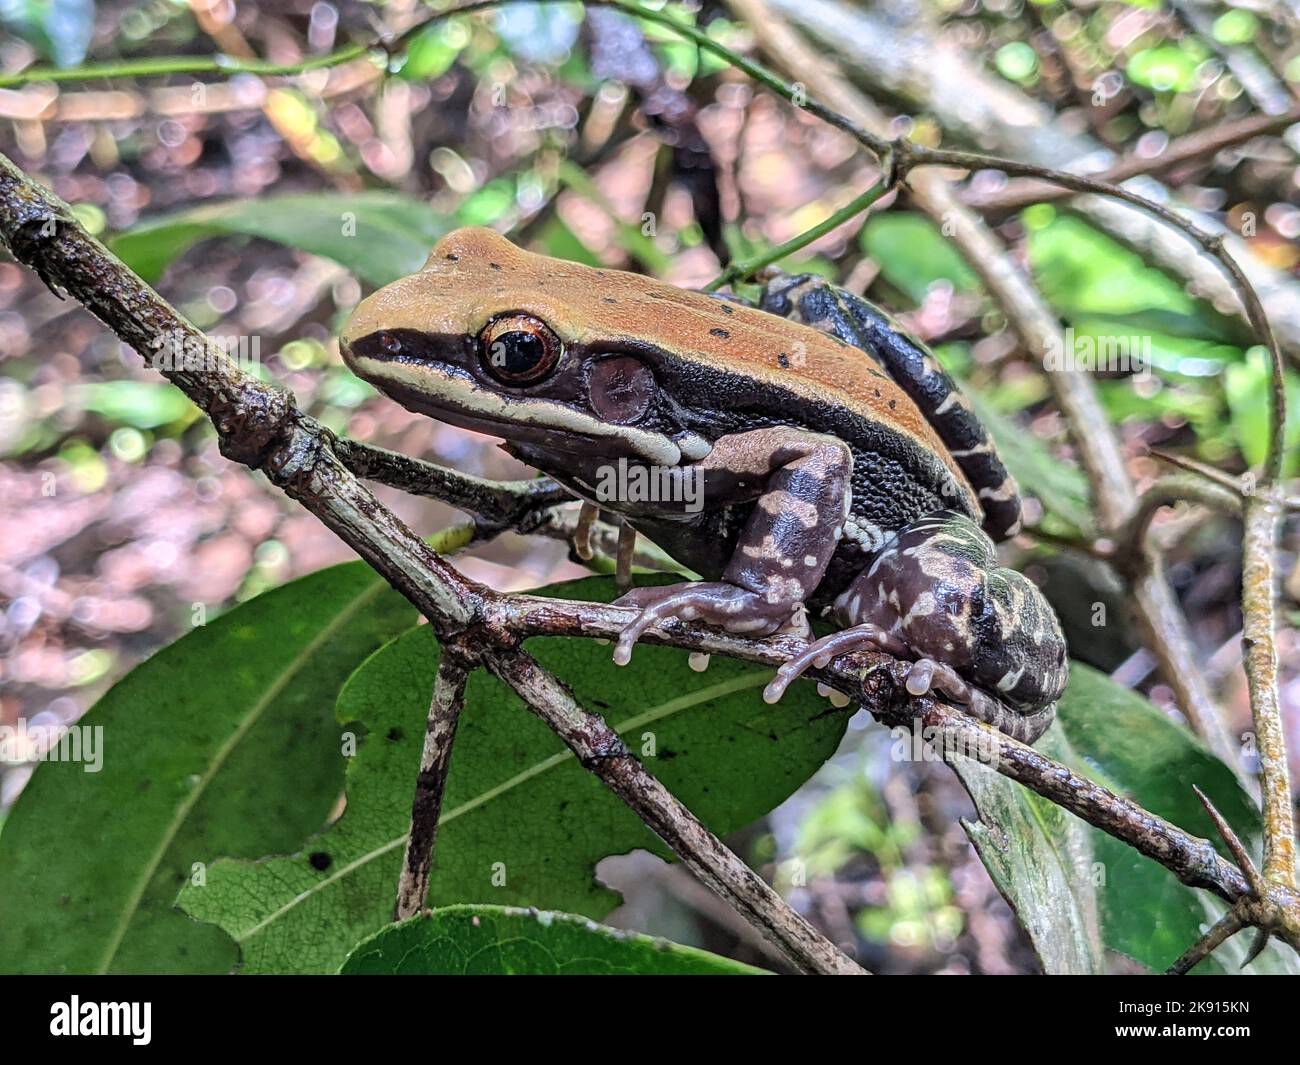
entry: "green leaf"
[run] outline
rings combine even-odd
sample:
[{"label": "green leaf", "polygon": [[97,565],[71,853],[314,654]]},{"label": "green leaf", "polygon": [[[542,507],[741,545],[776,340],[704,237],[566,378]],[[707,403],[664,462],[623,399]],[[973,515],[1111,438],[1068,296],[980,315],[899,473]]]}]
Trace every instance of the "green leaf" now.
[{"label": "green leaf", "polygon": [[1152,331],[1177,336],[1233,342],[1237,337],[1233,324],[1205,303],[1190,297],[1179,283],[1082,219],[1061,213],[1049,205],[1037,205],[1026,210],[1023,216],[1027,229],[1027,247],[1035,279],[1049,302],[1078,327],[1080,319],[1124,319],[1123,334]]},{"label": "green leaf", "polygon": [[95,773],[72,761],[41,763],[13,810],[0,841],[0,969],[32,972],[225,972],[236,962],[236,948],[218,928],[196,924],[172,907],[178,888],[218,855],[254,856],[293,848],[324,823],[341,790],[342,770],[338,728],[331,715],[334,697],[351,670],[386,639],[410,625],[415,611],[366,566],[357,562],[317,572],[241,605],[154,655],[110,689],[79,723],[83,728],[102,729],[102,769]]},{"label": "green leaf", "polygon": [[[1193,790],[1193,783],[1203,790],[1258,857],[1263,831],[1259,811],[1231,771],[1188,733],[1141,696],[1112,682],[1106,675],[1073,662],[1069,687],[1058,705],[1058,721],[1077,756],[1072,767],[1192,834],[1209,838],[1231,860]],[[1166,869],[1106,834],[1093,829],[1093,846],[1098,862],[1103,938],[1108,948],[1127,955],[1158,972],[1168,967],[1225,909],[1215,896],[1184,886]],[[1197,968],[1196,972],[1235,972],[1251,939],[1240,934]],[[1250,971],[1300,973],[1300,962],[1289,949],[1273,945],[1250,967]]]},{"label": "green leaf", "polygon": [[108,247],[146,281],[155,282],[174,259],[198,241],[217,236],[239,235],[262,238],[336,261],[370,285],[377,287],[419,270],[435,242],[455,225],[454,220],[438,213],[419,201],[393,193],[375,191],[350,194],[301,194],[205,206],[141,224],[112,238]]},{"label": "green leaf", "polygon": [[1252,13],[1244,10],[1230,10],[1215,19],[1212,26],[1212,33],[1215,39],[1224,45],[1241,45],[1251,43],[1258,34],[1260,27],[1259,19]]},{"label": "green leaf", "polygon": [[[1241,348],[1201,336],[1186,334],[1194,322],[1176,315],[1161,321],[1158,311],[1142,311],[1131,314],[1113,316],[1101,314],[1076,318],[1066,339],[1072,339],[1076,366],[1088,366],[1079,356],[1090,357],[1099,369],[1137,372],[1148,366],[1165,374],[1196,379],[1218,377],[1226,365],[1239,363],[1244,355]],[[1160,331],[1166,325],[1175,330],[1185,330],[1167,333]],[[1122,365],[1126,357],[1130,365]]]},{"label": "green leaf", "polygon": [[560,217],[553,215],[544,225],[538,237],[540,244],[550,256],[598,268],[603,265],[598,255],[585,244]]},{"label": "green leaf", "polygon": [[[1228,401],[1232,433],[1248,465],[1259,466],[1265,461],[1271,432],[1271,410],[1272,378],[1261,347],[1252,350],[1244,363],[1227,367],[1224,377],[1224,392]],[[1288,371],[1286,375],[1287,409],[1288,415],[1285,436],[1284,475],[1293,476],[1300,468],[1300,378]]]},{"label": "green leaf", "polygon": [[488,905],[451,905],[390,926],[361,942],[349,956],[340,971],[348,975],[758,975],[764,971],[708,952],[641,934],[605,927],[579,915]]},{"label": "green leaf", "polygon": [[[364,726],[365,738],[347,771],[347,811],[297,857],[213,864],[204,887],[185,886],[179,903],[191,916],[220,925],[242,946],[244,971],[334,972],[351,945],[390,922],[438,650],[426,626],[387,645],[359,670],[339,697],[339,718]],[[430,893],[431,906],[480,901],[544,907],[600,918],[617,904],[618,896],[594,882],[594,865],[605,856],[643,848],[665,855],[665,847],[499,681],[480,671],[472,676],[449,770]],[[716,659],[705,674],[689,669],[684,651],[639,645],[629,667],[614,667],[609,648],[584,639],[530,640],[529,649],[571,688],[582,704],[602,714],[657,777],[714,831],[725,835],[767,813],[805,781],[834,752],[847,720],[804,683],[776,706],[767,706],[759,696],[771,670]],[[545,594],[608,601],[615,592],[612,580],[601,577],[558,586]]]},{"label": "green leaf", "polygon": [[0,24],[22,37],[60,67],[73,67],[82,62],[93,37],[95,13],[94,0],[0,0]]},{"label": "green leaf", "polygon": [[458,224],[474,226],[489,226],[498,222],[517,203],[517,175],[506,175],[488,182],[470,193],[457,209]]},{"label": "green leaf", "polygon": [[870,216],[861,233],[861,246],[880,266],[883,277],[918,304],[923,300],[930,285],[937,280],[948,280],[956,289],[972,291],[979,288],[979,280],[949,239],[925,216],[906,212],[888,212]]},{"label": "green leaf", "polygon": [[[1107,971],[1101,937],[1090,827],[1055,804],[1003,776],[977,758],[959,757],[952,765],[973,799],[981,819],[974,821],[963,820],[962,825],[998,889],[1014,909],[1047,974],[1098,974]],[[1043,753],[1059,760],[1068,760],[1069,744],[1055,725],[1035,746]]]},{"label": "green leaf", "polygon": [[458,27],[454,34],[449,31],[446,22],[436,22],[416,34],[409,44],[397,70],[398,75],[407,81],[423,81],[437,79],[450,68],[462,49],[461,32]]}]

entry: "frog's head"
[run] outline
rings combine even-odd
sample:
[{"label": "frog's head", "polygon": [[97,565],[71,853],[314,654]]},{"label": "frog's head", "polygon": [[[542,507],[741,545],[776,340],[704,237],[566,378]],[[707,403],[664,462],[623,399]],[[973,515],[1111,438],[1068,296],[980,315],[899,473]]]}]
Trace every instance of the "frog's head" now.
[{"label": "frog's head", "polygon": [[522,250],[491,230],[465,227],[441,239],[420,272],[387,285],[364,300],[350,317],[340,336],[341,355],[354,372],[409,409],[461,427],[494,435],[533,451],[633,456],[664,465],[676,465],[685,452],[699,451],[703,441],[676,422],[670,404],[662,403],[654,365],[657,352],[629,330],[639,317],[634,307],[629,318],[608,313],[638,289],[622,280],[632,276],[541,257]]}]

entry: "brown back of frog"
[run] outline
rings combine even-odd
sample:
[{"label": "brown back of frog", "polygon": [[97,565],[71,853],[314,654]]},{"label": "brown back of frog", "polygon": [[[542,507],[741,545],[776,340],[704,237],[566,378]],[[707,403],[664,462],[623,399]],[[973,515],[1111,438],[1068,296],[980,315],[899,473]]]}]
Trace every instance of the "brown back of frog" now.
[{"label": "brown back of frog", "polygon": [[731,370],[818,403],[840,405],[868,421],[882,423],[940,458],[960,494],[975,499],[968,480],[911,398],[887,374],[872,365],[860,351],[820,331],[747,306],[726,302],[704,293],[685,290],[636,274],[550,258],[523,250],[492,230],[469,226],[447,235],[436,245],[422,271],[445,282],[432,287],[429,306],[419,309],[419,328],[449,334],[475,335],[491,317],[507,308],[525,308],[548,323],[566,342],[615,350],[622,344],[632,350],[647,342],[681,359],[695,361],[716,370]]}]

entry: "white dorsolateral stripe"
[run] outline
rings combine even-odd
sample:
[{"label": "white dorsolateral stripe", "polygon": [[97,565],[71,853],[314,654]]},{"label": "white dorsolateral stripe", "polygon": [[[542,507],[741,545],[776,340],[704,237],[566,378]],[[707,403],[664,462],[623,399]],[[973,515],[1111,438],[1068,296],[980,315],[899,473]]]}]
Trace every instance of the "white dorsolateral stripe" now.
[{"label": "white dorsolateral stripe", "polygon": [[681,450],[675,441],[661,434],[606,422],[559,403],[538,399],[516,400],[493,393],[459,376],[432,365],[417,367],[402,363],[367,359],[369,376],[381,380],[388,379],[447,401],[449,406],[467,413],[512,422],[557,428],[593,437],[617,438],[626,441],[633,451],[649,461],[665,466],[676,466],[681,458]]}]

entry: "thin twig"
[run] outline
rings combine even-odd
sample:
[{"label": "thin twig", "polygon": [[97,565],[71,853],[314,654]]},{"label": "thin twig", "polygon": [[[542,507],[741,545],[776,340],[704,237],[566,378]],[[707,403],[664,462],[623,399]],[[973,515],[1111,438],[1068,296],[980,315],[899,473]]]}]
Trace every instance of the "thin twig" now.
[{"label": "thin twig", "polygon": [[[1245,876],[1217,855],[1209,841],[1192,835],[1026,745],[952,707],[928,697],[909,699],[902,676],[894,677],[895,660],[867,651],[839,657],[827,666],[810,670],[808,676],[841,692],[885,722],[941,731],[958,751],[988,751],[990,768],[1015,780],[1169,869],[1187,886],[1206,888],[1231,903],[1249,890]],[[488,607],[493,626],[503,626],[523,637],[543,635],[614,639],[633,618],[635,611],[626,607],[518,595],[498,598]],[[745,637],[680,622],[646,631],[643,641],[711,655],[724,656],[777,667],[804,649],[803,641],[793,636]]]},{"label": "thin twig", "polygon": [[[1147,452],[1153,457],[1198,475],[1224,488],[1243,499],[1255,493],[1256,489],[1253,477],[1245,478],[1230,474],[1186,456],[1151,447]],[[1300,498],[1282,495],[1278,500],[1280,504],[1285,510],[1294,511],[1300,510]]]},{"label": "thin twig", "polygon": [[[288,396],[244,378],[223,354],[83,231],[70,212],[0,156],[0,235],[18,259],[32,264],[49,284],[68,289],[147,357],[169,331],[201,344],[215,361],[204,371],[164,369],[164,373],[213,416],[225,455],[267,472],[273,482],[304,503],[426,614],[443,640],[516,603],[465,580],[372,499],[334,452],[328,434],[299,411]],[[760,66],[734,54],[693,27],[682,27],[667,15],[624,0],[602,0],[629,13],[673,29],[855,137],[878,156],[891,186],[919,165],[995,169],[1057,181],[1077,191],[1101,192],[1142,208],[1185,233],[1216,258],[1235,283],[1249,318],[1270,352],[1274,374],[1274,429],[1263,483],[1271,485],[1281,467],[1281,431],[1285,411],[1277,346],[1258,300],[1235,261],[1223,251],[1222,237],[1207,235],[1166,208],[1106,183],[970,153],[944,152],[886,140],[819,103],[811,102]],[[1241,896],[1241,873],[1215,856],[1211,863],[1198,841],[1075,774],[1004,736],[998,771],[1023,781],[1079,815],[1115,822],[1109,830],[1195,883],[1231,898]],[[720,892],[736,894],[736,904],[768,934],[786,935],[790,945],[805,950],[804,968],[846,963],[834,950],[819,959],[820,945],[785,927],[781,899],[743,882],[743,872],[726,865],[723,848],[649,776],[615,753],[603,778]],[[491,669],[537,691],[533,709],[567,717],[575,731],[565,739],[597,774],[606,763],[601,747],[582,748],[583,736],[601,737],[602,724],[565,699],[564,687],[510,645],[504,634],[480,652]],[[1269,603],[1265,613],[1254,603],[1254,617],[1268,623],[1267,642],[1252,678],[1252,697],[1261,683],[1276,692],[1276,663],[1271,657],[1271,549],[1276,539],[1276,513],[1251,535],[1251,502],[1247,505],[1248,544],[1267,545],[1262,597]],[[1295,947],[1300,905],[1293,890],[1270,896],[1271,915],[1253,916],[1251,923],[1277,925]],[[922,700],[922,721],[959,732],[984,727],[953,709]],[[874,691],[859,683],[859,695],[877,714],[889,714],[891,693],[882,693],[879,670]],[[568,603],[553,630],[568,631],[577,605]],[[737,658],[764,642],[733,639]],[[495,6],[495,2],[463,6],[459,12]],[[1054,791],[1053,779],[1070,787]]]},{"label": "thin twig", "polygon": [[715,291],[738,280],[750,277],[762,269],[798,251],[864,212],[891,190],[892,183],[887,173],[868,190],[834,212],[821,222],[781,245],[747,259],[735,262],[705,286],[705,291]]},{"label": "thin twig", "polygon": [[[911,0],[879,0],[867,6],[847,4],[844,0],[769,0],[772,7],[814,37],[820,49],[846,57],[857,81],[872,87],[886,98],[906,100],[913,114],[932,115],[947,134],[971,144],[1002,144],[1012,157],[1067,167],[1097,151],[1096,140],[1066,129],[1039,100],[1005,80],[989,74],[977,58],[964,54],[940,33],[933,19]],[[1069,205],[1098,227],[1185,283],[1189,290],[1232,313],[1233,289],[1214,262],[1190,253],[1184,236],[1128,205],[1102,195],[1084,195]],[[1253,259],[1250,269],[1292,356],[1300,360],[1300,288],[1285,272]],[[1222,232],[1229,246],[1248,254],[1249,248],[1208,216],[1197,214],[1202,226]],[[1146,184],[1161,203],[1173,196],[1149,178]]]},{"label": "thin twig", "polygon": [[[1138,176],[1160,174],[1181,164],[1211,156],[1227,148],[1254,138],[1278,132],[1300,121],[1300,106],[1279,115],[1252,115],[1229,121],[1184,135],[1169,142],[1164,150],[1155,155],[1129,154],[1094,175],[1099,180],[1117,184]],[[1054,202],[1068,198],[1072,193],[1056,184],[1030,178],[1011,180],[999,188],[982,191],[967,188],[960,195],[964,203],[986,214],[998,214],[1012,212],[1035,203]]]},{"label": "thin twig", "polygon": [[[371,497],[329,448],[330,435],[296,409],[291,398],[272,391],[227,363],[217,363],[214,371],[195,380],[169,371],[169,375],[203,403],[210,403],[226,455],[267,470],[272,479],[316,514],[423,612],[445,642],[473,625],[495,668],[537,688],[545,705],[565,707],[562,686],[529,662],[511,667],[513,642],[522,634],[616,636],[629,621],[626,609],[495,594],[465,580]],[[123,339],[151,352],[150,338],[161,331],[184,330],[203,337],[81,227],[55,199],[0,156],[0,238],[20,260],[91,307]],[[1208,845],[1078,777],[1060,764],[1004,736],[1006,754],[995,767],[1118,836],[1176,872],[1187,883],[1208,887],[1229,900],[1243,892],[1245,882],[1234,868],[1204,854]],[[676,826],[664,822],[679,811],[649,774],[622,766],[606,780],[639,815],[697,867],[712,870],[705,882],[730,894],[745,888],[744,872],[716,869],[726,850],[691,818]],[[679,624],[668,637],[652,630],[650,640],[771,664],[784,662],[803,645],[788,638],[755,640]],[[885,714],[894,695],[834,665],[815,674],[856,697],[875,713]],[[749,884],[744,911],[764,934],[791,923],[784,901]],[[602,733],[598,721],[570,714],[567,742]],[[930,714],[948,714],[953,728],[983,728],[959,712],[933,704]],[[52,216],[59,218],[56,237],[34,239],[33,230]],[[801,934],[787,930],[786,941],[799,942]],[[843,970],[850,963],[833,957],[830,962]],[[802,964],[822,956],[818,947]]]},{"label": "thin twig", "polygon": [[1242,501],[1240,495],[1193,475],[1175,475],[1157,479],[1139,498],[1137,508],[1124,527],[1116,532],[1109,561],[1122,573],[1129,575],[1140,573],[1148,564],[1148,533],[1154,517],[1160,509],[1181,502],[1191,502],[1236,515],[1242,513]]},{"label": "thin twig", "polygon": [[455,734],[464,703],[465,686],[469,675],[466,665],[449,646],[443,646],[430,703],[420,765],[412,804],[411,825],[407,839],[395,906],[395,921],[417,915],[425,907],[445,786]]},{"label": "thin twig", "polygon": [[504,528],[529,529],[540,522],[551,508],[571,500],[572,496],[560,485],[546,477],[515,481],[495,481],[450,469],[437,464],[345,438],[335,438],[333,449],[345,465],[358,476],[416,495],[434,498],[470,512],[481,519],[478,538]]},{"label": "thin twig", "polygon": [[[1285,369],[1277,339],[1255,290],[1219,235],[1210,234],[1169,208],[1112,183],[1002,159],[993,166],[1010,174],[1044,179],[1074,191],[1106,195],[1142,209],[1188,237],[1212,257],[1232,282],[1248,321],[1267,351],[1271,370],[1270,434],[1260,491],[1245,500],[1243,556],[1243,598],[1245,666],[1258,745],[1265,832],[1265,876],[1290,898],[1295,894],[1295,835],[1285,737],[1281,718],[1275,642],[1275,562],[1282,510],[1276,489],[1283,471],[1286,416]],[[1154,646],[1175,661],[1187,662],[1189,672],[1165,669],[1171,683],[1186,690],[1190,677],[1197,680],[1196,697],[1183,703],[1189,719],[1218,755],[1239,771],[1240,760],[1198,668],[1186,624],[1164,577],[1161,557],[1143,551],[1144,566],[1132,575],[1140,617]],[[1118,443],[1095,402],[1095,394],[1079,375],[1052,375],[1072,385],[1056,391],[1067,414],[1088,416],[1071,423],[1097,494],[1105,529],[1125,528],[1136,505],[1135,491],[1119,456]],[[1012,265],[991,254],[970,260],[988,285],[1011,314],[1008,296],[1020,296],[1020,334],[1033,350],[1055,334],[1056,326],[1028,284],[994,286],[1009,279],[1019,281]],[[901,183],[916,166],[950,166],[972,171],[990,168],[990,159],[977,153],[933,149],[897,139],[889,153],[887,170]],[[1282,921],[1293,934],[1296,917],[1286,907],[1261,901],[1248,920],[1265,930]],[[978,224],[953,208],[942,215],[949,231],[979,233]],[[819,56],[804,54],[800,69],[821,70]],[[732,0],[736,4],[762,10],[763,0]],[[1037,319],[1039,328],[1023,329]],[[789,60],[789,42],[782,54]]]},{"label": "thin twig", "polygon": [[1246,926],[1245,922],[1235,909],[1230,909],[1214,924],[1204,936],[1185,951],[1166,971],[1166,975],[1184,975],[1240,930]]},{"label": "thin twig", "polygon": [[1263,874],[1271,882],[1296,887],[1294,814],[1286,744],[1281,712],[1276,643],[1276,562],[1282,510],[1277,500],[1266,489],[1245,502],[1242,587],[1243,634],[1243,662],[1247,678],[1261,778],[1265,843]]},{"label": "thin twig", "polygon": [[1070,174],[1012,160],[994,159],[977,153],[934,149],[901,141],[894,144],[894,162],[901,180],[915,166],[951,166],[971,171],[991,169],[1048,180],[1076,192],[1099,194],[1120,200],[1150,213],[1166,225],[1183,233],[1213,258],[1232,282],[1247,318],[1259,341],[1269,352],[1272,375],[1271,420],[1278,431],[1270,434],[1270,443],[1264,467],[1269,480],[1280,480],[1283,457],[1283,434],[1280,429],[1285,423],[1285,392],[1284,363],[1270,322],[1252,285],[1233,256],[1226,250],[1222,235],[1209,233],[1175,211],[1121,186],[1085,176]]}]

